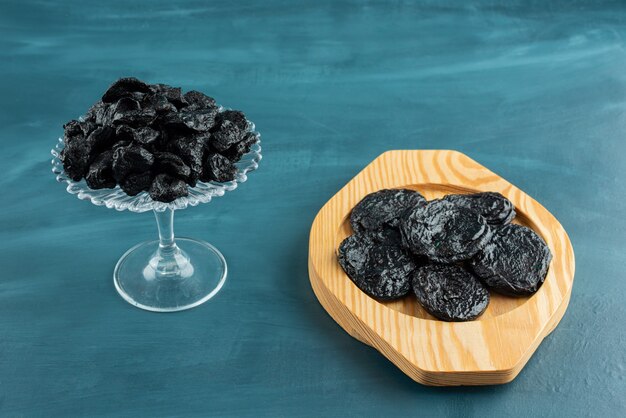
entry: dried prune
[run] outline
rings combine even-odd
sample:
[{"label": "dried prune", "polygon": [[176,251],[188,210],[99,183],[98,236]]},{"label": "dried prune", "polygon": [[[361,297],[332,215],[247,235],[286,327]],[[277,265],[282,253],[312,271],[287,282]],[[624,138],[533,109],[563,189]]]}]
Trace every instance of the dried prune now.
[{"label": "dried prune", "polygon": [[94,122],[87,120],[79,121],[73,120],[63,125],[64,131],[64,142],[66,143],[71,140],[78,137],[88,137],[90,133],[94,131],[98,127]]},{"label": "dried prune", "polygon": [[103,126],[107,125],[111,123],[114,107],[107,103],[101,102],[103,101],[98,101],[89,109],[86,115],[86,120],[94,123],[99,126]]},{"label": "dried prune", "polygon": [[64,135],[63,141],[66,146],[74,142],[78,141],[80,142],[85,140],[84,136],[81,132],[77,134],[72,136],[71,136],[66,133]]},{"label": "dried prune", "polygon": [[122,141],[133,142],[151,151],[155,147],[161,136],[160,132],[150,127],[145,127],[133,128],[126,125],[120,125],[116,127],[115,136],[117,142]]},{"label": "dried prune", "polygon": [[153,200],[169,203],[180,197],[188,195],[188,188],[184,181],[166,174],[159,174],[154,179],[150,187],[149,192],[150,195]]},{"label": "dried prune", "polygon": [[116,140],[115,130],[108,126],[103,126],[97,128],[91,132],[89,136],[85,140],[87,148],[89,146],[88,157],[91,162],[94,158],[95,160],[96,155],[103,151],[111,149]]},{"label": "dried prune", "polygon": [[84,120],[80,122],[80,124],[81,128],[85,137],[86,137],[92,132],[96,129],[98,128],[98,126],[94,121],[88,120]]},{"label": "dried prune", "polygon": [[66,138],[70,137],[68,138],[74,137],[78,135],[84,135],[80,122],[76,120],[70,120],[70,121],[63,125],[64,133],[64,137]]},{"label": "dried prune", "polygon": [[65,139],[65,146],[60,155],[66,174],[74,181],[78,181],[84,177],[89,166],[99,153],[111,147],[114,140],[114,131],[108,127],[103,127],[95,129],[86,139],[80,134]]},{"label": "dried prune", "polygon": [[179,109],[187,105],[187,101],[183,96],[182,91],[180,87],[173,87],[169,85],[159,83],[151,86],[153,91],[158,93],[162,95],[171,103]]},{"label": "dried prune", "polygon": [[225,151],[233,145],[243,139],[242,132],[235,123],[228,120],[222,122],[219,129],[212,134],[211,144],[216,150],[221,151]]},{"label": "dried prune", "polygon": [[402,236],[399,228],[387,226],[384,226],[377,230],[361,232],[366,234],[374,241],[380,245],[390,245],[394,246],[403,247],[404,245],[402,240]]},{"label": "dried prune", "polygon": [[112,118],[112,123],[116,125],[122,125],[120,124],[136,127],[149,125],[156,117],[156,111],[152,108],[139,108],[139,103],[133,99],[127,98],[123,98],[114,106],[114,110]]},{"label": "dried prune", "polygon": [[416,269],[412,277],[412,286],[419,302],[428,313],[444,321],[467,321],[475,319],[483,313],[487,307],[490,299],[487,289],[469,272],[457,265],[428,264]]},{"label": "dried prune", "polygon": [[84,138],[80,137],[74,137],[75,139],[70,142],[66,143],[60,154],[60,160],[62,161],[65,173],[74,181],[80,181],[83,177],[91,161],[88,158],[91,150]]},{"label": "dried prune", "polygon": [[223,182],[232,181],[234,178],[237,170],[232,161],[220,154],[209,154],[204,163],[201,178],[200,176],[201,181],[209,182],[210,181]]},{"label": "dried prune", "polygon": [[145,108],[149,107],[154,109],[157,113],[161,113],[176,112],[177,110],[176,106],[169,102],[165,96],[157,92],[148,94],[143,98],[142,103],[142,107]]},{"label": "dried prune", "polygon": [[512,296],[523,296],[535,293],[544,282],[552,256],[550,250],[543,239],[532,230],[524,226],[511,224],[497,230],[491,240],[471,261],[471,265],[476,275],[482,279],[488,287],[499,293]]},{"label": "dried prune", "polygon": [[130,145],[125,147],[116,148],[113,154],[113,164],[112,166],[114,178],[120,183],[132,173],[142,173],[150,170],[154,162],[154,155],[144,148],[136,145]]},{"label": "dried prune", "polygon": [[365,234],[351,235],[341,243],[338,250],[338,259],[339,263],[348,276],[360,290],[373,297],[382,300],[391,300],[405,296],[410,290],[410,281],[411,273],[415,270],[416,265],[410,255],[400,247],[390,246],[379,246]]},{"label": "dried prune", "polygon": [[159,115],[152,124],[153,128],[161,127],[167,134],[169,138],[178,138],[190,136],[197,132],[187,126],[182,119],[180,113],[170,112]]},{"label": "dried prune", "polygon": [[148,93],[151,91],[149,85],[133,77],[129,77],[125,78],[121,78],[112,84],[104,94],[102,97],[102,102],[111,103],[118,101],[121,97],[127,97],[131,96],[133,92]]},{"label": "dried prune", "polygon": [[211,134],[210,132],[197,132],[192,136],[192,140],[201,142],[206,150],[210,150],[209,142],[210,144]]},{"label": "dried prune", "polygon": [[202,172],[204,152],[205,147],[203,142],[200,138],[194,137],[191,138],[181,137],[168,142],[168,151],[176,154],[190,167],[191,173],[188,179],[188,183],[194,187]]},{"label": "dried prune", "polygon": [[123,113],[137,110],[142,109],[138,101],[130,97],[123,97],[116,102],[114,106],[114,118],[117,113]]},{"label": "dried prune", "polygon": [[115,133],[116,139],[116,143],[120,141],[126,141],[129,143],[135,140],[135,130],[132,128],[128,126],[124,125],[120,125],[116,127]]},{"label": "dried prune", "polygon": [[123,148],[128,146],[131,145],[132,140],[122,139],[124,140],[119,140],[113,144],[112,149],[112,151],[114,151],[119,148]]},{"label": "dried prune", "polygon": [[485,246],[491,237],[492,231],[484,218],[473,211],[444,200],[433,200],[424,205],[419,205],[409,210],[401,223],[401,230],[404,244],[415,254],[425,256],[435,262],[450,263],[469,259]]},{"label": "dried prune", "polygon": [[236,125],[240,131],[246,132],[248,128],[248,123],[243,112],[236,110],[226,110],[219,113],[216,118],[216,125],[218,129],[224,121],[228,121]]},{"label": "dried prune", "polygon": [[355,232],[371,231],[378,231],[384,228],[398,228],[401,218],[407,210],[419,205],[426,205],[426,200],[422,195],[415,191],[407,189],[384,189],[367,195],[353,208],[350,218],[350,222],[352,227]]},{"label": "dried prune", "polygon": [[211,108],[216,107],[216,103],[215,99],[197,91],[192,90],[185,93],[184,97],[188,104],[187,109],[193,110]]},{"label": "dried prune", "polygon": [[154,171],[160,173],[168,174],[170,175],[186,181],[189,177],[191,173],[191,169],[178,155],[168,152],[158,152],[154,154],[155,160]]},{"label": "dried prune", "polygon": [[134,141],[144,147],[148,148],[154,145],[159,139],[160,133],[157,131],[149,127],[142,127],[134,130]]},{"label": "dried prune", "polygon": [[148,170],[148,171],[132,173],[127,175],[124,179],[120,181],[120,186],[122,190],[130,196],[134,196],[138,194],[143,191],[147,191],[150,187],[152,183],[152,172]]},{"label": "dried prune", "polygon": [[183,123],[189,128],[195,131],[208,131],[214,125],[215,121],[215,117],[217,114],[217,108],[209,108],[207,109],[192,110],[188,111],[185,109],[180,112],[180,118]]},{"label": "dried prune", "polygon": [[113,188],[116,186],[116,181],[113,176],[112,166],[113,158],[112,160],[113,151],[107,150],[98,155],[89,167],[89,169],[85,177],[87,185],[92,189]]},{"label": "dried prune", "polygon": [[241,141],[237,142],[229,148],[224,151],[220,152],[220,153],[228,158],[232,161],[235,162],[240,160],[242,156],[249,152],[254,144],[257,143],[258,139],[257,135],[252,132],[248,132]]},{"label": "dried prune", "polygon": [[471,194],[451,194],[444,197],[443,199],[451,202],[459,206],[465,207],[478,213],[484,217],[490,225],[505,225],[510,223],[515,216],[514,204],[499,193],[493,192],[483,192]]}]

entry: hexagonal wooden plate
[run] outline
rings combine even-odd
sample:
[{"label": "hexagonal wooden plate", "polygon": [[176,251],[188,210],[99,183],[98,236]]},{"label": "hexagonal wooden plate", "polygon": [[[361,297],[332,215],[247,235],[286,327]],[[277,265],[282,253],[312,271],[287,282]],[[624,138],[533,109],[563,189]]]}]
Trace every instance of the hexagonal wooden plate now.
[{"label": "hexagonal wooden plate", "polygon": [[[312,287],[320,303],[337,323],[355,338],[375,348],[415,381],[428,385],[482,385],[507,383],[515,378],[546,335],[555,328],[567,308],[572,288],[575,265],[573,249],[567,234],[557,219],[535,200],[491,171],[459,152],[446,150],[388,151],[377,158],[328,201],[316,216],[311,229],[309,253],[309,274]],[[536,294],[525,298],[506,297],[492,293],[492,299],[485,313],[475,321],[451,323],[437,320],[422,309],[413,295],[398,301],[380,302],[360,291],[346,275],[336,261],[336,250],[340,242],[352,232],[348,219],[351,210],[365,195],[384,188],[410,188],[420,191],[428,200],[452,193],[467,193],[479,191],[498,191],[515,203],[517,213],[516,222],[530,227],[543,237],[551,250],[553,257],[545,282]]]}]

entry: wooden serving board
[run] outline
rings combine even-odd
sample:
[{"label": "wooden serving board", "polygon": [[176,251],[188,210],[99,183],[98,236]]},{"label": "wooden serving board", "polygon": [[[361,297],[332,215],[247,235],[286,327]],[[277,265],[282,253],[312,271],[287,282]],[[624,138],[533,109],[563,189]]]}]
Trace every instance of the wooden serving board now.
[{"label": "wooden serving board", "polygon": [[[555,217],[536,201],[510,183],[461,153],[447,150],[415,150],[411,151],[388,151],[377,158],[328,201],[316,216],[311,229],[309,249],[309,274],[312,287],[320,303],[335,321],[353,337],[373,347],[415,381],[428,385],[483,385],[507,383],[515,378],[544,338],[555,328],[567,308],[572,288],[575,267],[574,254],[568,235]],[[518,213],[515,221],[531,228],[544,238],[553,255],[545,282],[536,294],[523,298],[505,297],[492,292],[490,305],[482,316],[471,322],[446,322],[438,320],[426,313],[413,295],[398,301],[380,302],[360,291],[342,270],[336,259],[336,250],[343,239],[352,233],[349,221],[350,211],[366,194],[385,188],[409,188],[417,190],[430,200],[451,193],[467,193],[481,191],[498,191],[512,201]]]}]

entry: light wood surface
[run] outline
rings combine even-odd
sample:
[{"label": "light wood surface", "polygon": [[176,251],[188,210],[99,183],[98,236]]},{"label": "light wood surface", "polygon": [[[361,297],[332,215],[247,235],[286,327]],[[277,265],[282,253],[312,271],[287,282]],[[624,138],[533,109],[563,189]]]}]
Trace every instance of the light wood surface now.
[{"label": "light wood surface", "polygon": [[[567,308],[572,288],[575,266],[573,249],[566,232],[556,218],[537,202],[522,191],[463,154],[447,150],[414,150],[410,151],[388,151],[377,158],[346,185],[320,211],[312,224],[309,247],[309,274],[312,287],[319,301],[332,318],[353,337],[376,349],[415,381],[428,385],[482,385],[507,383],[515,378],[546,335],[555,328]],[[516,222],[530,227],[543,237],[552,252],[553,257],[545,282],[536,294],[525,298],[512,298],[491,293],[492,299],[485,313],[475,321],[451,323],[437,320],[425,312],[412,295],[399,301],[379,302],[359,290],[342,270],[336,259],[336,250],[340,242],[352,232],[348,219],[351,209],[366,195],[382,188],[414,188],[430,200],[451,193],[466,193],[478,191],[498,191],[514,203],[517,213]]]}]

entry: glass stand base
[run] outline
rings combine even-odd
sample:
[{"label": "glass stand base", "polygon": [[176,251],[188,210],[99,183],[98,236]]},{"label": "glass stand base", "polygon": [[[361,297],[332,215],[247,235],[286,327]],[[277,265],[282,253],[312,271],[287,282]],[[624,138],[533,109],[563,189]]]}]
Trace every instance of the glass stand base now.
[{"label": "glass stand base", "polygon": [[171,312],[189,309],[202,304],[218,293],[227,278],[227,266],[224,257],[217,249],[207,242],[186,238],[176,238],[175,245],[159,248],[159,240],[141,243],[128,250],[116,264],[114,272],[114,283],[118,292],[127,302],[141,309],[159,312]]}]

